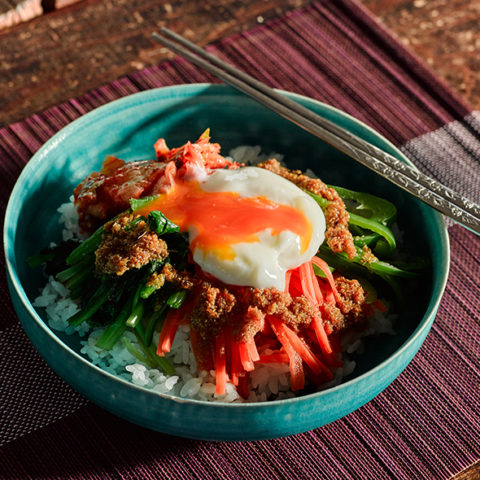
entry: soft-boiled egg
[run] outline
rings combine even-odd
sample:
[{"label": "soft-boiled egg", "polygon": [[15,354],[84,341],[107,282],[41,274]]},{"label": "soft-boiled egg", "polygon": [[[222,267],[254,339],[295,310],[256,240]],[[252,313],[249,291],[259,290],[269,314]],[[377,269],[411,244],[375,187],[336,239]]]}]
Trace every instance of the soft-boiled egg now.
[{"label": "soft-boiled egg", "polygon": [[219,169],[208,175],[200,174],[194,178],[176,182],[166,192],[155,199],[149,206],[149,210],[159,210],[170,220],[177,224],[182,232],[188,232],[193,259],[203,270],[225,283],[260,288],[274,287],[284,291],[286,271],[307,262],[314,256],[324,239],[325,229],[325,220],[322,210],[311,197],[289,181],[267,170],[255,167],[245,167],[231,170]]}]

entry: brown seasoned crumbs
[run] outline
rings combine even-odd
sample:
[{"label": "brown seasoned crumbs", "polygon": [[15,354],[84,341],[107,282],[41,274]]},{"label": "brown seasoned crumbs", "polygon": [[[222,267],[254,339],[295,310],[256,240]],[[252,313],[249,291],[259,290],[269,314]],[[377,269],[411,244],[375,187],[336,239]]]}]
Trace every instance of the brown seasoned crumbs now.
[{"label": "brown seasoned crumbs", "polygon": [[[259,289],[250,287],[216,286],[208,281],[195,278],[187,272],[178,272],[168,263],[162,270],[166,282],[174,283],[178,287],[190,290],[195,288],[194,295],[199,291],[191,316],[191,325],[196,334],[204,340],[216,336],[223,325],[228,322],[232,323],[234,340],[241,342],[248,341],[264,328],[266,315],[275,315],[291,328],[298,331],[310,324],[315,315],[319,315],[318,311],[305,296],[293,297],[289,294],[273,288]],[[364,318],[365,294],[358,281],[336,276],[335,281],[340,298],[338,305],[324,304],[321,309],[322,322],[333,331],[339,331]]]},{"label": "brown seasoned crumbs", "polygon": [[165,281],[173,284],[177,287],[186,290],[192,290],[196,285],[200,283],[200,280],[194,278],[192,275],[185,271],[180,272],[175,269],[170,263],[164,264],[161,274],[165,277]]},{"label": "brown seasoned crumbs", "polygon": [[358,280],[352,279],[348,279],[342,276],[336,276],[335,281],[336,287],[341,299],[339,307],[342,312],[348,319],[346,320],[355,321],[364,316],[365,298],[365,293]]},{"label": "brown seasoned crumbs", "polygon": [[290,181],[302,189],[307,190],[315,194],[324,198],[330,202],[325,211],[327,229],[325,234],[328,244],[332,251],[337,253],[346,252],[351,260],[355,255],[356,251],[352,236],[348,228],[348,224],[349,216],[342,199],[334,189],[329,187],[319,179],[313,179],[304,174],[299,170],[291,170],[283,166],[275,159],[270,159],[266,161],[258,164],[258,167],[263,168],[279,175]]},{"label": "brown seasoned crumbs", "polygon": [[253,338],[258,332],[262,331],[265,325],[265,314],[257,307],[251,306],[247,308],[245,315],[238,315],[234,322],[233,335],[235,340],[241,342]]},{"label": "brown seasoned crumbs", "polygon": [[234,324],[233,333],[235,341],[244,342],[252,338],[260,331],[264,328],[265,320],[265,315],[275,315],[292,328],[297,331],[302,327],[309,325],[314,315],[317,314],[315,309],[309,300],[304,296],[293,298],[288,294],[273,288],[265,289],[243,288],[236,292],[236,307],[232,312],[231,319]]},{"label": "brown seasoned crumbs", "polygon": [[210,338],[203,338],[195,329],[191,328],[190,331],[191,344],[194,355],[197,362],[198,369],[207,371],[213,369],[214,367],[212,360],[212,346]]},{"label": "brown seasoned crumbs", "polygon": [[324,323],[328,326],[334,331],[342,330],[345,326],[345,316],[337,306],[331,303],[325,303],[322,308],[322,319]]},{"label": "brown seasoned crumbs", "polygon": [[205,281],[201,286],[200,292],[195,305],[191,314],[191,327],[197,331],[203,339],[212,336],[216,336],[228,319],[228,315],[234,307],[236,302],[235,296],[229,292],[226,288],[222,289],[214,287],[209,283]]},{"label": "brown seasoned crumbs", "polygon": [[307,327],[311,323],[312,319],[315,315],[318,315],[318,311],[312,304],[305,296],[298,297],[292,298],[292,303],[289,305],[287,313],[283,317],[284,322],[295,330],[297,330],[301,327]]},{"label": "brown seasoned crumbs", "polygon": [[127,271],[134,268],[138,269],[154,260],[160,261],[164,259],[168,256],[167,244],[154,233],[149,227],[144,220],[138,221],[139,216],[131,214],[124,214],[110,221],[105,224],[101,243],[95,253],[96,258],[95,263],[96,271],[101,274],[114,274],[121,276]]},{"label": "brown seasoned crumbs", "polygon": [[367,264],[372,263],[378,261],[378,259],[373,253],[371,249],[366,245],[362,246],[363,254],[361,258],[361,263],[363,264]]},{"label": "brown seasoned crumbs", "polygon": [[325,323],[334,331],[338,331],[352,325],[362,322],[366,317],[365,306],[366,308],[365,297],[365,293],[360,283],[356,280],[348,279],[342,276],[335,276],[335,282],[340,299],[336,304],[324,304],[322,307],[322,316]]},{"label": "brown seasoned crumbs", "polygon": [[325,213],[327,228],[325,234],[328,244],[332,251],[337,253],[346,252],[350,259],[353,259],[356,254],[356,249],[354,244],[352,235],[348,227],[349,215],[345,208],[343,201],[339,197],[339,201],[335,201],[326,206]]},{"label": "brown seasoned crumbs", "polygon": [[249,300],[249,304],[259,308],[265,315],[282,315],[285,310],[287,310],[292,301],[292,297],[287,293],[278,290],[274,288],[262,289],[254,288],[256,289],[251,289],[251,296]]},{"label": "brown seasoned crumbs", "polygon": [[165,283],[165,275],[161,273],[154,272],[146,282],[146,286],[151,287],[155,287],[155,289],[158,289],[162,287]]}]

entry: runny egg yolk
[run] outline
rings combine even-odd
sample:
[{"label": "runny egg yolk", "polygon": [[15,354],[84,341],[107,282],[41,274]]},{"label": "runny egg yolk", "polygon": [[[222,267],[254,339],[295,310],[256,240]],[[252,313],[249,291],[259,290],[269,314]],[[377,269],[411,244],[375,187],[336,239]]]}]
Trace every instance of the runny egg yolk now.
[{"label": "runny egg yolk", "polygon": [[179,226],[181,232],[188,232],[193,259],[202,269],[225,283],[263,288],[275,287],[283,290],[286,271],[308,261],[316,252],[324,237],[325,223],[322,211],[313,199],[293,184],[271,172],[254,167],[247,167],[237,170],[217,170],[207,176],[186,181],[177,181],[170,189],[136,212],[145,216],[152,210],[159,210],[170,220]]},{"label": "runny egg yolk", "polygon": [[[178,225],[181,232],[193,229],[197,234],[190,243],[192,251],[196,248],[215,253],[221,260],[233,260],[236,254],[231,245],[242,243],[253,243],[259,241],[258,232],[269,229],[272,235],[277,235],[283,231],[288,230],[297,235],[300,239],[302,253],[306,250],[310,241],[312,233],[312,225],[303,212],[290,206],[277,203],[263,196],[251,197],[243,197],[237,192],[209,192],[202,189],[198,181],[189,181],[176,184],[165,194],[159,196],[147,207],[148,211],[159,210],[171,221]],[[136,213],[144,214],[148,212],[140,210]]]}]

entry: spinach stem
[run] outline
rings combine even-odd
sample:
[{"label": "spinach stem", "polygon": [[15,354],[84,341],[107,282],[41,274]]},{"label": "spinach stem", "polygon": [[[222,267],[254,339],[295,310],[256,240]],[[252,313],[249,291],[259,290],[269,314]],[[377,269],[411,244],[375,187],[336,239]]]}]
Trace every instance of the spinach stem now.
[{"label": "spinach stem", "polygon": [[110,282],[106,280],[102,280],[102,282],[99,288],[90,299],[87,304],[85,308],[81,310],[71,317],[68,321],[73,326],[77,326],[86,321],[90,319],[100,308],[107,300],[111,294],[115,286]]},{"label": "spinach stem", "polygon": [[101,242],[104,230],[104,226],[102,224],[93,234],[70,253],[66,260],[67,265],[73,265],[77,263],[83,259],[87,255],[94,252],[97,249]]}]

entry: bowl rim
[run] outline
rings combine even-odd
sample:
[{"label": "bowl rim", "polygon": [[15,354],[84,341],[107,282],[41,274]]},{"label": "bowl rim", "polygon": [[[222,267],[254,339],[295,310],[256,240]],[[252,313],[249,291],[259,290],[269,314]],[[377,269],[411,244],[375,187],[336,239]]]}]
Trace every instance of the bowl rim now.
[{"label": "bowl rim", "polygon": [[[64,349],[78,361],[128,388],[136,390],[144,394],[170,401],[214,408],[266,409],[316,398],[321,398],[345,388],[359,383],[374,375],[399,357],[420,337],[430,328],[444,292],[448,277],[450,258],[450,248],[448,232],[442,215],[432,209],[432,213],[442,234],[440,240],[444,263],[441,270],[442,277],[439,294],[435,300],[429,302],[423,317],[413,332],[396,351],[379,364],[353,379],[348,379],[337,385],[326,389],[292,398],[264,402],[244,403],[230,403],[218,401],[206,401],[179,397],[155,391],[135,384],[102,369],[64,343],[39,315],[29,299],[22,285],[9,251],[14,252],[14,235],[10,238],[10,230],[11,218],[14,214],[13,200],[18,196],[31,170],[74,130],[85,128],[92,122],[110,115],[119,109],[123,111],[141,104],[158,101],[158,95],[172,92],[174,98],[191,98],[195,96],[226,94],[236,96],[244,95],[225,84],[209,83],[194,83],[161,87],[135,93],[120,98],[98,107],[77,118],[57,132],[42,145],[33,155],[24,167],[18,178],[10,195],[5,213],[3,239],[7,273],[12,286],[23,306],[44,333],[60,347]],[[414,164],[394,145],[382,135],[361,121],[346,112],[320,101],[292,92],[276,89],[280,93],[309,106],[320,104],[322,108],[347,119],[383,142],[395,151],[396,156],[415,168]]]}]

